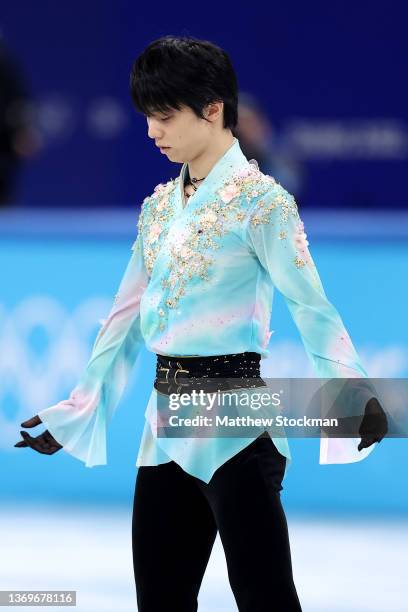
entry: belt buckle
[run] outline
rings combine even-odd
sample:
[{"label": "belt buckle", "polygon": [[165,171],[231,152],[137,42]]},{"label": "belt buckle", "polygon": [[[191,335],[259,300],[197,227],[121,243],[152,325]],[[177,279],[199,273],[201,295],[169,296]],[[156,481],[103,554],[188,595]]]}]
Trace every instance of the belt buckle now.
[{"label": "belt buckle", "polygon": [[[186,373],[190,373],[190,371],[182,368],[181,364],[177,361],[177,369],[174,373],[173,378],[175,384],[178,385],[178,384],[182,385],[186,385],[189,383],[178,383],[177,379],[177,375],[182,372]],[[171,367],[165,368],[160,366],[158,369],[159,372],[165,371],[166,373],[166,377],[165,381],[158,381],[161,383],[169,384],[169,373],[171,369]],[[169,361],[169,366],[171,365]]]},{"label": "belt buckle", "polygon": [[164,381],[158,381],[158,383],[168,383],[168,377],[170,370],[170,368],[164,368],[160,366],[158,369],[159,373],[161,371],[166,371],[166,380]]},{"label": "belt buckle", "polygon": [[[175,372],[173,378],[175,384],[179,384],[177,380],[176,381],[177,374],[179,374],[181,372],[190,373],[190,371],[182,368],[182,367],[179,362],[177,362],[177,366],[178,368]],[[186,385],[189,383],[179,383],[182,385]]]}]

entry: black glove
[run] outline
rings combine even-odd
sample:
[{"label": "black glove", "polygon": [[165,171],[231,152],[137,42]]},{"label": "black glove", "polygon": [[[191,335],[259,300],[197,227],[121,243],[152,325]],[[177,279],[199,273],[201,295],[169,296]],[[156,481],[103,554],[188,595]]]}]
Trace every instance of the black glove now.
[{"label": "black glove", "polygon": [[[63,448],[55,439],[48,430],[46,430],[36,437],[32,437],[26,431],[19,431],[24,440],[21,440],[14,445],[16,447],[30,447],[34,450],[40,453],[49,455],[53,454],[62,448]],[[35,416],[21,423],[21,426],[28,428],[34,427],[42,422],[39,416],[35,414]]]},{"label": "black glove", "polygon": [[378,400],[373,397],[367,402],[363,419],[359,428],[359,433],[361,437],[361,440],[358,446],[359,451],[370,446],[375,442],[380,442],[384,437],[388,431],[388,424],[386,415]]}]

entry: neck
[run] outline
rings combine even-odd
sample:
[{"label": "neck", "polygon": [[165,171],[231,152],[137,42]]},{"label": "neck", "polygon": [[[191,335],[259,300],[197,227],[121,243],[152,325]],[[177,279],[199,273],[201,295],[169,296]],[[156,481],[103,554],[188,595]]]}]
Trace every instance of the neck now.
[{"label": "neck", "polygon": [[221,137],[212,141],[210,146],[207,148],[195,158],[188,162],[188,166],[189,176],[200,179],[207,176],[219,159],[223,156],[233,143],[234,139],[233,133],[229,130],[222,134]]}]

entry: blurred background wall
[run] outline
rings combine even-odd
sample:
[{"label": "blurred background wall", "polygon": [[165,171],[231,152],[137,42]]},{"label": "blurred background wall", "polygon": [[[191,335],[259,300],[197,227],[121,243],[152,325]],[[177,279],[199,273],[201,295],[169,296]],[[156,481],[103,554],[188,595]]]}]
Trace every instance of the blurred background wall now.
[{"label": "blurred background wall", "polygon": [[240,2],[203,6],[187,2],[146,4],[123,0],[62,1],[58,2],[20,0],[2,3],[0,22],[3,43],[21,74],[18,88],[24,90],[36,134],[16,139],[21,161],[26,161],[12,200],[26,207],[136,207],[158,182],[178,175],[177,168],[156,152],[147,136],[145,120],[133,111],[127,88],[131,62],[151,40],[166,34],[184,34],[212,40],[227,49],[235,66],[243,97],[242,132],[249,154],[256,153],[262,165],[298,196],[300,207],[345,208],[405,208],[407,204],[406,173],[408,151],[406,65],[407,45],[405,31],[408,9],[403,0],[362,2],[275,2],[262,6]]}]

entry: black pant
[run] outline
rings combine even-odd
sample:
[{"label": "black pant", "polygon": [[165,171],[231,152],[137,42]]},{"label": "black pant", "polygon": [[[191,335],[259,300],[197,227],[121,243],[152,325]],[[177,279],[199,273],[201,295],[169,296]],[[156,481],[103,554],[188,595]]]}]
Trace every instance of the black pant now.
[{"label": "black pant", "polygon": [[139,612],[195,612],[198,608],[197,597],[218,529],[225,553],[230,584],[240,612],[300,612],[301,608],[293,581],[289,539],[286,519],[280,498],[286,458],[280,454],[269,437],[259,437],[217,469],[208,484],[186,472],[174,461],[156,466],[140,466],[137,474],[133,509],[132,538],[134,571]]}]

